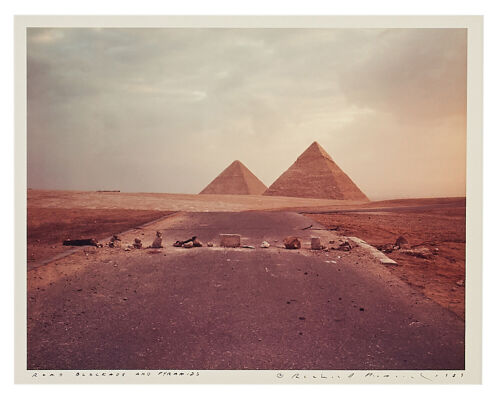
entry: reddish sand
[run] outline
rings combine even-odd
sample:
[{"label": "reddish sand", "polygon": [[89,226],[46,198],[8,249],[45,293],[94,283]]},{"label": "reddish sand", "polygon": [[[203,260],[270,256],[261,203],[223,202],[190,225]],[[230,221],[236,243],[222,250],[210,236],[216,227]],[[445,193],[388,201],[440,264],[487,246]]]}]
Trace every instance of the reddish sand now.
[{"label": "reddish sand", "polygon": [[[340,234],[348,236],[357,236],[374,246],[378,246],[394,243],[401,234],[406,238],[412,247],[427,247],[431,249],[438,248],[438,254],[429,259],[418,258],[396,251],[386,254],[397,262],[398,266],[390,268],[391,272],[409,284],[420,289],[426,296],[464,318],[465,296],[465,289],[460,282],[465,280],[465,200],[458,200],[456,206],[428,208],[424,210],[405,210],[401,208],[385,212],[380,211],[370,212],[350,212],[330,214],[309,214],[310,217],[329,228],[336,228]],[[419,203],[425,205],[436,204],[437,200],[416,200],[406,201],[389,201],[377,203],[387,206],[401,204],[413,206]],[[376,202],[370,206],[378,207]]]},{"label": "reddish sand", "polygon": [[92,238],[99,239],[105,238],[113,234],[121,232],[167,215],[172,212],[163,211],[133,210],[122,209],[116,210],[77,209],[34,208],[28,207],[27,239],[28,263],[41,261],[68,250],[67,246],[62,246],[62,241],[67,238],[72,239]]}]

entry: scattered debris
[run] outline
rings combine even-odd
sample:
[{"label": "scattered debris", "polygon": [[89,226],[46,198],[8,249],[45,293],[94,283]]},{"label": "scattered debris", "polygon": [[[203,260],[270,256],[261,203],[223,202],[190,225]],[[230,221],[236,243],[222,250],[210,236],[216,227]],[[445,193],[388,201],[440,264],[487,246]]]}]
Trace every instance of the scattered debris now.
[{"label": "scattered debris", "polygon": [[121,248],[121,238],[117,235],[113,235],[108,244],[108,247],[113,248]]},{"label": "scattered debris", "polygon": [[133,247],[136,249],[141,249],[142,247],[142,243],[141,239],[137,238],[134,239]]},{"label": "scattered debris", "polygon": [[288,236],[283,241],[286,249],[300,249],[301,247],[301,243],[298,237]]},{"label": "scattered debris", "polygon": [[213,247],[213,243],[212,242],[208,242],[207,245],[207,247]]},{"label": "scattered debris", "polygon": [[220,234],[220,246],[223,247],[230,247],[234,248],[236,247],[240,247],[241,237],[240,235],[236,234]]},{"label": "scattered debris", "polygon": [[323,249],[323,247],[322,245],[319,237],[311,237],[311,249],[314,250],[319,250]]},{"label": "scattered debris", "polygon": [[63,245],[66,246],[93,246],[98,247],[98,244],[96,239],[92,238],[88,239],[67,239],[63,241]]},{"label": "scattered debris", "polygon": [[429,248],[425,247],[421,247],[423,248],[418,248],[401,250],[400,252],[404,254],[420,258],[427,259],[431,258],[433,256],[432,252]]},{"label": "scattered debris", "polygon": [[193,241],[191,240],[187,242],[182,245],[183,248],[192,248],[194,245]]},{"label": "scattered debris", "polygon": [[395,242],[394,245],[395,246],[394,249],[410,249],[410,246],[408,240],[403,236],[399,236]]},{"label": "scattered debris", "polygon": [[196,238],[198,237],[194,237],[193,242],[192,240],[193,244],[193,247],[202,247],[203,245],[201,241]]},{"label": "scattered debris", "polygon": [[183,247],[184,244],[194,241],[196,238],[196,236],[193,236],[192,238],[182,241],[177,241],[172,245],[175,247]]},{"label": "scattered debris", "polygon": [[130,251],[132,250],[128,247],[123,249],[125,250],[123,251]]},{"label": "scattered debris", "polygon": [[269,248],[270,246],[270,245],[267,241],[263,241],[260,246],[262,248]]},{"label": "scattered debris", "polygon": [[161,231],[157,231],[156,233],[156,237],[153,242],[151,246],[151,248],[163,248],[162,243],[162,233]]},{"label": "scattered debris", "polygon": [[381,264],[386,265],[398,265],[397,262],[389,258],[383,253],[367,243],[363,240],[359,238],[355,237],[349,237],[348,239],[352,242],[356,243],[361,248],[368,251],[374,258],[378,260]]},{"label": "scattered debris", "polygon": [[330,243],[333,242],[333,245],[329,248],[330,250],[349,251],[353,248],[352,247],[348,240],[342,240],[342,239],[337,242],[335,241],[330,241]]},{"label": "scattered debris", "polygon": [[245,245],[241,246],[242,248],[255,249],[255,247],[250,245]]}]

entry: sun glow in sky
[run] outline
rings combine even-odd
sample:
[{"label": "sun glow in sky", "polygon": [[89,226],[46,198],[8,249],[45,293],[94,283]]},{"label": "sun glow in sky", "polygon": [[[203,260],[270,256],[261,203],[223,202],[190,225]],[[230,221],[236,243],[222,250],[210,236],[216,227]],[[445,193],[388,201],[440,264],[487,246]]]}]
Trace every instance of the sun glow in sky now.
[{"label": "sun glow in sky", "polygon": [[240,160],[269,187],[314,140],[322,146],[370,199],[409,197],[465,196],[466,167],[466,61],[467,35],[465,29],[219,29],[167,28],[157,29],[29,28],[27,38],[28,62],[28,181],[29,188],[86,190],[109,189],[143,192],[197,193],[235,159]]}]

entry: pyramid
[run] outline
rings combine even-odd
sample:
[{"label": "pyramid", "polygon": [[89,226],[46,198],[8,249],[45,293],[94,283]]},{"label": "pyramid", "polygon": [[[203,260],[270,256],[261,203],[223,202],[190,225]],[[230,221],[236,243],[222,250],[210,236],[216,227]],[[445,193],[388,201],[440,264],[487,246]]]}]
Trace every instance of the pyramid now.
[{"label": "pyramid", "polygon": [[317,142],[313,142],[297,159],[288,170],[286,170],[264,193],[264,195],[275,196],[285,196],[311,198],[318,198],[346,200],[361,200],[365,201],[369,200],[365,195],[345,173],[340,169],[329,155]]},{"label": "pyramid", "polygon": [[224,170],[205,188],[199,194],[223,194],[246,195],[261,195],[267,188],[248,168],[239,161],[237,159]]}]

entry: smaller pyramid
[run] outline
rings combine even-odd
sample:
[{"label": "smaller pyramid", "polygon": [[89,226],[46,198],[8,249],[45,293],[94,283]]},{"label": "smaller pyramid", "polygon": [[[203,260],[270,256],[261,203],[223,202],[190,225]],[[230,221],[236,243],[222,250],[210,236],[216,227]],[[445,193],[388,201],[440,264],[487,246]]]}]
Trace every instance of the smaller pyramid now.
[{"label": "smaller pyramid", "polygon": [[367,197],[345,173],[340,168],[329,155],[317,142],[313,142],[297,159],[267,190],[263,195],[327,199],[368,201]]},{"label": "smaller pyramid", "polygon": [[238,160],[235,160],[224,170],[206,187],[199,194],[222,194],[245,195],[261,195],[267,188],[245,165]]}]

